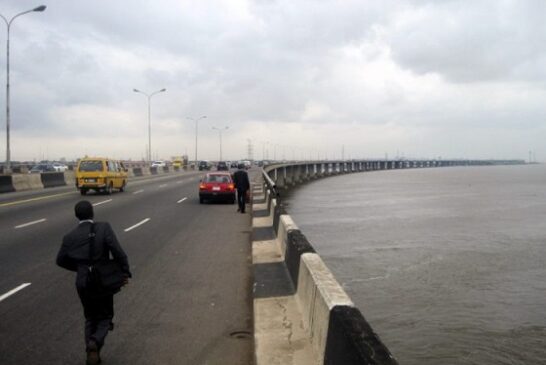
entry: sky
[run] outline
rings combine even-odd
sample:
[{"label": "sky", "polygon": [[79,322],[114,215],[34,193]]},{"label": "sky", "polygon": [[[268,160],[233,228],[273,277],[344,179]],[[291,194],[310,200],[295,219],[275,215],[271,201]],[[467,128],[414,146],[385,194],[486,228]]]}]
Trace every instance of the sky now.
[{"label": "sky", "polygon": [[[151,149],[154,160],[186,154],[195,159],[196,124],[192,119],[207,116],[197,122],[198,159],[219,160],[221,134],[222,160],[232,160],[250,157],[257,159],[422,158],[521,159],[546,160],[546,38],[546,0],[231,0],[227,1],[139,0],[52,1],[2,0],[0,12],[6,19],[44,3],[48,9],[23,15],[13,20],[10,33],[11,160],[74,159],[87,155],[139,160],[145,158],[148,145],[148,98],[134,89],[150,93],[166,88],[166,92],[155,94],[151,99]],[[0,24],[0,160],[6,159],[6,26]]]}]

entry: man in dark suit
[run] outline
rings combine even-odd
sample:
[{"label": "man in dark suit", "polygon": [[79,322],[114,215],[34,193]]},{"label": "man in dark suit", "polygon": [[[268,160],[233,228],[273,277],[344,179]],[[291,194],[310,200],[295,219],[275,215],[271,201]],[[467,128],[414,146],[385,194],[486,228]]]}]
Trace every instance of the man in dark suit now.
[{"label": "man in dark suit", "polygon": [[233,175],[234,184],[237,190],[238,212],[245,213],[246,195],[250,187],[250,184],[247,172],[243,169],[245,168],[244,164],[238,164],[238,169]]},{"label": "man in dark suit", "polygon": [[[126,276],[126,284],[131,276],[127,256],[121,247],[109,223],[103,222],[93,222],[93,207],[89,201],[80,201],[75,206],[75,214],[79,221],[79,225],[65,236],[56,260],[57,265],[71,271],[77,272],[76,283],[76,288],[84,309],[85,323],[85,340],[87,356],[87,364],[98,364],[100,360],[100,351],[104,343],[105,338],[109,330],[113,330],[113,324],[112,319],[114,315],[113,304],[113,294],[99,294],[87,287],[87,280],[89,273],[89,266],[100,259],[108,258],[110,254],[119,264]],[[90,245],[92,233],[94,231],[93,256],[90,259]]]}]

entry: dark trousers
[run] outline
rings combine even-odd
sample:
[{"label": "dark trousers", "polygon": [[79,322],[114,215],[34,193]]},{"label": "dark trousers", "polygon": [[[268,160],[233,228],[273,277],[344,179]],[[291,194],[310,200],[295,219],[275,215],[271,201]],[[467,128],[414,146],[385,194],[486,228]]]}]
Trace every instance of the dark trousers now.
[{"label": "dark trousers", "polygon": [[237,189],[237,198],[238,204],[240,211],[244,213],[245,211],[246,198],[246,194],[247,190],[246,189],[244,190]]},{"label": "dark trousers", "polygon": [[90,340],[94,340],[99,348],[100,349],[104,344],[105,338],[108,333],[114,314],[113,305],[113,295],[96,296],[82,289],[78,289],[78,294],[84,309],[85,323],[85,341],[86,347]]}]

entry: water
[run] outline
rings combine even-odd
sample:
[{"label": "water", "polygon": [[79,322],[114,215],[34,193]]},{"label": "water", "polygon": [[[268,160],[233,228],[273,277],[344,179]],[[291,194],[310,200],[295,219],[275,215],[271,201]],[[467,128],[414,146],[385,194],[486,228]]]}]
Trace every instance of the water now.
[{"label": "water", "polygon": [[302,185],[285,196],[288,211],[377,333],[401,364],[411,365],[510,364],[546,364],[546,165],[520,166],[460,167],[369,172],[332,177]]}]

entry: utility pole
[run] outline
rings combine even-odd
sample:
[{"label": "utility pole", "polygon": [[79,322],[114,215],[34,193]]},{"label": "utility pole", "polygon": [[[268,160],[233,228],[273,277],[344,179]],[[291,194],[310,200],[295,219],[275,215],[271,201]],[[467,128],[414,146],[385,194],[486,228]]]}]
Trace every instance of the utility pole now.
[{"label": "utility pole", "polygon": [[247,147],[247,154],[248,160],[253,161],[253,147],[251,139],[247,139],[248,144]]}]

